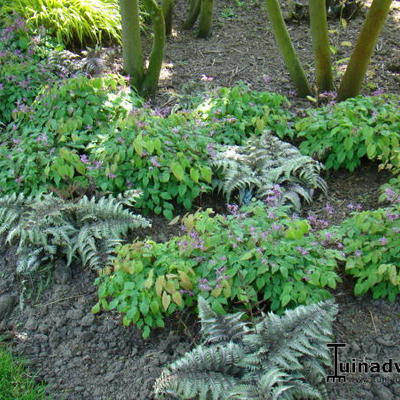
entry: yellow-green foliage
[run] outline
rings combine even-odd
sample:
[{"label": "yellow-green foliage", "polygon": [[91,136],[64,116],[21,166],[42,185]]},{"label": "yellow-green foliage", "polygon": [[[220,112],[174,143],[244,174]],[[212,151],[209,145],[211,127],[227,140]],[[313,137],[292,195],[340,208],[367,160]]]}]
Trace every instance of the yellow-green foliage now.
[{"label": "yellow-green foliage", "polygon": [[25,18],[31,27],[36,28],[43,26],[50,30],[56,37],[58,41],[64,43],[65,45],[78,44],[83,46],[92,43],[98,43],[104,38],[108,38],[120,41],[120,35],[121,25],[118,4],[118,0],[9,0],[2,8],[2,12],[16,12]]}]

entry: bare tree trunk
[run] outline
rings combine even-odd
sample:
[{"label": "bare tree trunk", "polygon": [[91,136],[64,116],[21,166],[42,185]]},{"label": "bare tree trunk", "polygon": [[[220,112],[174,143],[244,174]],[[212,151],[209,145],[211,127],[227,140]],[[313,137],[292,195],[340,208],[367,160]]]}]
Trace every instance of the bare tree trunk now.
[{"label": "bare tree trunk", "polygon": [[199,28],[198,37],[201,38],[206,38],[210,36],[211,34],[212,21],[213,11],[213,0],[201,0],[201,4],[199,20]]},{"label": "bare tree trunk", "polygon": [[120,11],[122,23],[122,39],[123,57],[124,71],[130,76],[131,84],[140,92],[144,77],[144,61],[141,43],[140,32],[139,13],[137,0],[119,0],[120,6]]},{"label": "bare tree trunk", "polygon": [[338,91],[338,100],[341,101],[351,97],[357,96],[360,92],[363,80],[366,74],[369,63],[378,38],[389,12],[392,0],[373,0],[358,38],[347,68]]},{"label": "bare tree trunk", "polygon": [[142,91],[143,95],[147,96],[152,94],[156,91],[159,79],[163,59],[166,37],[164,16],[161,7],[160,8],[155,0],[143,0],[144,5],[149,13],[152,20],[154,35],[153,44],[149,60],[149,65],[145,75],[145,78],[143,82]]},{"label": "bare tree trunk", "polygon": [[183,29],[187,30],[192,29],[197,19],[200,12],[201,2],[201,0],[190,0],[190,4],[189,9],[188,16],[182,27]]},{"label": "bare tree trunk", "polygon": [[277,0],[266,0],[266,8],[273,32],[288,71],[295,84],[299,96],[306,97],[307,95],[311,95],[311,90],[302,66],[297,56],[292,43]]},{"label": "bare tree trunk", "polygon": [[326,0],[309,0],[309,6],[310,24],[314,56],[316,69],[316,77],[317,87],[319,92],[333,91],[333,84],[332,71],[328,33],[328,29],[326,7]]},{"label": "bare tree trunk", "polygon": [[166,34],[167,36],[171,35],[172,29],[172,17],[175,0],[163,0],[162,2],[162,6],[165,22]]}]

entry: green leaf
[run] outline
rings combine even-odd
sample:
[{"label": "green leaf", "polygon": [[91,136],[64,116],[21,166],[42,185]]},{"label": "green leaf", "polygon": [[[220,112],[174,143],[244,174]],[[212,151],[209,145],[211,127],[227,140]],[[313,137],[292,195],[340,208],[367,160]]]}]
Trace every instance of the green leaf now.
[{"label": "green leaf", "polygon": [[171,170],[177,180],[182,181],[184,177],[184,170],[181,165],[177,162],[172,162],[170,165]]},{"label": "green leaf", "polygon": [[197,169],[191,168],[190,169],[190,176],[195,183],[198,183],[200,176],[199,171]]}]

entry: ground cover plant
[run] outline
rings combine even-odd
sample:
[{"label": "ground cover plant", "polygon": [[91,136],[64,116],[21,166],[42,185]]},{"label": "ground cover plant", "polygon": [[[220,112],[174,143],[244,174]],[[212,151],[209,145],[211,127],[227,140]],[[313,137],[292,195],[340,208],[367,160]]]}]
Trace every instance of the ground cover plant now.
[{"label": "ground cover plant", "polygon": [[260,135],[266,130],[270,130],[282,138],[288,132],[290,124],[294,117],[289,110],[290,103],[286,97],[276,93],[251,91],[244,83],[230,88],[220,88],[201,98],[194,98],[193,103],[194,113],[202,120],[211,124],[211,134],[215,142],[223,144],[240,145],[252,135]]},{"label": "ground cover plant", "polygon": [[143,330],[144,337],[149,337],[151,328],[164,326],[164,319],[167,315],[194,305],[196,296],[200,294],[209,300],[211,306],[215,311],[224,312],[234,304],[241,304],[251,310],[260,300],[274,311],[281,312],[289,307],[316,302],[331,296],[327,289],[336,287],[339,278],[336,272],[337,260],[344,258],[338,250],[325,248],[311,231],[308,222],[300,219],[291,219],[285,211],[279,208],[268,211],[261,202],[253,203],[239,211],[238,206],[231,206],[232,215],[211,217],[211,211],[201,211],[187,216],[181,220],[183,234],[163,243],[157,243],[151,240],[125,245],[117,249],[117,256],[112,270],[106,270],[97,280],[99,301],[93,311],[114,309],[124,314],[123,321],[125,325],[134,324]]},{"label": "ground cover plant", "polygon": [[345,272],[355,278],[354,295],[362,295],[371,290],[373,298],[387,298],[394,302],[400,292],[400,273],[399,269],[400,261],[400,197],[390,189],[386,189],[386,195],[394,203],[391,207],[357,213],[337,227],[331,230],[336,239],[343,243],[346,254]]},{"label": "ground cover plant", "polygon": [[17,17],[9,17],[1,20],[2,24],[0,31],[0,118],[1,128],[3,128],[14,119],[19,112],[28,112],[32,102],[43,86],[54,82],[58,77],[57,71],[48,62],[48,58],[52,51],[61,51],[63,47],[57,48],[55,43],[50,40],[42,33],[28,29],[24,21]]},{"label": "ground cover plant", "polygon": [[22,362],[14,357],[10,351],[4,346],[0,345],[0,391],[2,400],[41,400],[47,398],[44,386],[36,383],[30,374],[28,374]]},{"label": "ground cover plant", "polygon": [[89,183],[85,161],[86,157],[84,150],[92,140],[96,130],[103,126],[108,124],[114,119],[126,116],[133,107],[142,104],[141,100],[133,95],[128,91],[122,91],[118,88],[118,84],[123,82],[122,78],[113,75],[96,78],[88,78],[84,76],[79,76],[60,82],[52,88],[44,88],[29,107],[18,111],[14,124],[9,124],[3,135],[3,140],[0,147],[2,173],[0,178],[3,193],[21,191],[27,194],[36,194],[48,191],[50,185],[57,187],[74,184],[87,187]]},{"label": "ground cover plant", "polygon": [[251,138],[244,146],[219,146],[218,150],[212,159],[211,165],[219,171],[220,179],[218,187],[225,195],[229,203],[232,192],[238,192],[239,204],[248,203],[253,197],[266,201],[267,205],[272,206],[289,204],[299,212],[302,200],[309,204],[311,203],[313,194],[316,189],[322,190],[323,194],[327,194],[327,183],[319,176],[323,165],[307,156],[302,155],[296,147],[275,137],[267,131],[262,136]]},{"label": "ground cover plant", "polygon": [[275,399],[279,400],[299,398],[328,399],[325,368],[331,366],[330,355],[326,345],[332,338],[332,324],[337,312],[337,306],[331,301],[321,302],[315,305],[301,306],[287,312],[280,317],[272,313],[266,315],[258,321],[254,321],[250,324],[242,321],[243,313],[222,316],[213,311],[204,299],[199,298],[199,315],[201,322],[202,343],[166,368],[155,384],[154,391],[157,399],[163,399],[170,396],[180,399],[218,400],[229,399],[247,400],[254,399]]},{"label": "ground cover plant", "polygon": [[32,197],[26,197],[21,192],[18,196],[14,194],[0,198],[0,234],[5,235],[4,244],[8,245],[17,244],[17,272],[21,274],[30,274],[36,272],[44,264],[52,264],[56,259],[64,258],[68,266],[78,258],[82,266],[97,269],[103,268],[111,263],[114,248],[128,231],[150,226],[149,221],[123,208],[121,202],[111,197],[90,200],[85,197],[76,202],[64,200],[51,195]]},{"label": "ground cover plant", "polygon": [[397,162],[399,144],[400,140],[400,104],[398,96],[384,95],[383,96],[357,97],[335,104],[330,104],[326,106],[308,111],[308,116],[297,121],[295,125],[294,136],[303,139],[299,147],[304,154],[314,156],[323,161],[327,169],[338,169],[342,167],[352,171],[359,166],[364,157],[384,164]]}]

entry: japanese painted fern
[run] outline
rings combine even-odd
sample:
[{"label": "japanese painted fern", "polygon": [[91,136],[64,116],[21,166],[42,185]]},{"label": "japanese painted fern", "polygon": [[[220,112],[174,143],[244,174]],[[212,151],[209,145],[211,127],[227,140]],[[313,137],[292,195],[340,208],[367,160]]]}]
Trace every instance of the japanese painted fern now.
[{"label": "japanese painted fern", "polygon": [[332,324],[337,312],[337,306],[331,301],[305,306],[300,306],[293,310],[289,310],[281,317],[270,313],[251,327],[241,321],[242,314],[220,316],[212,310],[204,299],[199,298],[199,314],[201,319],[203,343],[166,368],[156,382],[154,388],[156,398],[161,399],[234,400],[282,400],[305,399],[328,399],[325,384],[325,368],[331,364],[327,345],[332,334]]},{"label": "japanese painted fern", "polygon": [[120,242],[121,236],[131,229],[150,226],[149,222],[141,216],[135,215],[123,207],[121,202],[111,197],[104,197],[97,201],[84,197],[77,202],[67,201],[52,195],[36,197],[13,194],[0,198],[0,233],[5,239],[5,244],[17,244],[17,272],[22,273],[29,273],[35,271],[43,263],[52,261],[55,257],[65,256],[69,265],[75,259],[79,259],[83,265],[95,269],[102,268],[108,265],[111,261],[110,257],[116,244]]},{"label": "japanese painted fern", "polygon": [[274,205],[290,204],[298,211],[301,206],[301,200],[305,200],[309,204],[312,200],[312,196],[315,189],[319,189],[326,193],[327,189],[326,182],[319,176],[323,165],[309,157],[302,155],[296,147],[266,132],[260,137],[250,139],[246,146],[221,146],[211,162],[220,178],[216,185],[225,195],[228,202],[233,193],[238,193],[239,202],[246,205],[253,196],[267,202],[267,204]]}]

